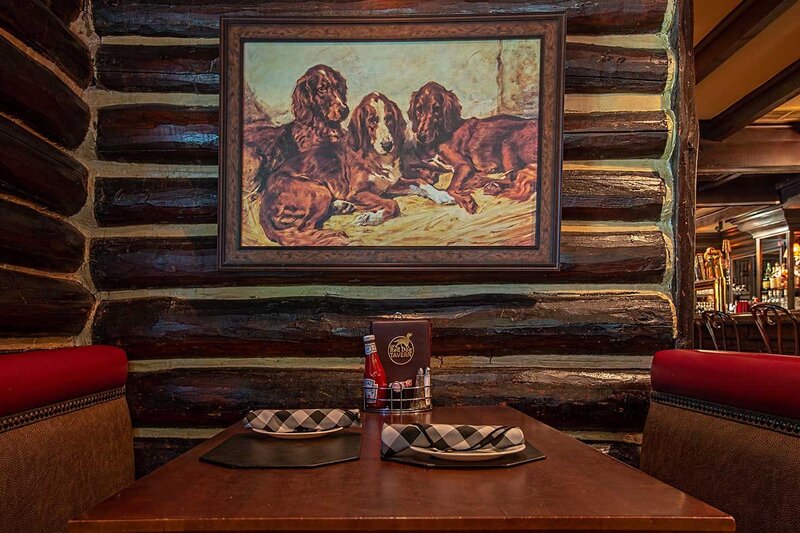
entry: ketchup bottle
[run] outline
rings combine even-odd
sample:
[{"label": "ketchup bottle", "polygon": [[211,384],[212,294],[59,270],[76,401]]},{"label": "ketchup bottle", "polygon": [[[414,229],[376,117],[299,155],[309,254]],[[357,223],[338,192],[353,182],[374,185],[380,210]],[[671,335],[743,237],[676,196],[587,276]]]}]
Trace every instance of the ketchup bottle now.
[{"label": "ketchup bottle", "polygon": [[364,389],[365,404],[369,408],[381,408],[385,407],[387,380],[385,372],[378,356],[375,335],[367,335],[363,337],[365,348]]}]

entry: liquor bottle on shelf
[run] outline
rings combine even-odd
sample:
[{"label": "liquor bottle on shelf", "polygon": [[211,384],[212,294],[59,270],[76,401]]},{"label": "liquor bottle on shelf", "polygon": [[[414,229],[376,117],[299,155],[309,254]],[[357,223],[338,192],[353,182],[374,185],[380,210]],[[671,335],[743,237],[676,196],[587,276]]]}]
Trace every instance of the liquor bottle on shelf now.
[{"label": "liquor bottle on shelf", "polygon": [[762,281],[762,291],[767,292],[770,288],[770,280],[772,272],[771,270],[771,266],[768,262],[766,268],[764,271]]},{"label": "liquor bottle on shelf", "polygon": [[769,279],[769,289],[775,290],[779,288],[779,278],[780,274],[779,267],[777,261],[772,268],[772,273]]}]

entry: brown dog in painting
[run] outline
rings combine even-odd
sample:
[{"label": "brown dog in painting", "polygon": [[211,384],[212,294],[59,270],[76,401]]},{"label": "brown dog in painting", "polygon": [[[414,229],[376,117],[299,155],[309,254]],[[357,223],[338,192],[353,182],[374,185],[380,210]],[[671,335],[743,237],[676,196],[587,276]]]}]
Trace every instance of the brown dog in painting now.
[{"label": "brown dog in painting", "polygon": [[310,68],[297,81],[293,90],[291,107],[294,117],[292,122],[278,126],[255,124],[247,127],[245,134],[246,143],[259,157],[261,163],[256,179],[262,188],[267,177],[286,161],[319,144],[337,142],[345,135],[340,124],[348,115],[346,79],[337,71],[326,65],[317,65]]},{"label": "brown dog in painting", "polygon": [[[530,198],[536,184],[536,172],[522,171],[537,162],[538,142],[538,125],[536,120],[508,115],[498,115],[481,119],[475,118],[463,119],[461,103],[455,94],[436,82],[428,82],[411,95],[408,113],[413,131],[418,142],[418,157],[423,160],[427,159],[453,171],[452,180],[446,191],[456,203],[470,213],[475,213],[478,206],[471,193],[482,186],[487,194],[504,195],[519,200]],[[486,175],[502,173],[506,175],[498,180],[489,179]]]},{"label": "brown dog in painting", "polygon": [[354,111],[348,127],[347,143],[324,142],[288,161],[267,178],[260,210],[260,222],[269,240],[285,246],[330,246],[347,244],[347,236],[340,232],[322,229],[323,223],[335,214],[363,211],[356,219],[357,225],[376,225],[401,214],[397,201],[380,196],[400,179],[400,154],[404,146],[406,124],[396,103],[379,93],[371,93],[364,97]]}]

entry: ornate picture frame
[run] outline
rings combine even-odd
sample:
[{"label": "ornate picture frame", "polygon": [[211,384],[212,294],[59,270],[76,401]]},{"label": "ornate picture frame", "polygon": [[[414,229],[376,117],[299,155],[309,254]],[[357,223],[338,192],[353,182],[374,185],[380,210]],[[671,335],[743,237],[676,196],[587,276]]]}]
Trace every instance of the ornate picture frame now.
[{"label": "ornate picture frame", "polygon": [[221,19],[221,101],[218,260],[220,269],[331,271],[492,271],[557,270],[559,263],[565,28],[564,13],[489,16]]}]

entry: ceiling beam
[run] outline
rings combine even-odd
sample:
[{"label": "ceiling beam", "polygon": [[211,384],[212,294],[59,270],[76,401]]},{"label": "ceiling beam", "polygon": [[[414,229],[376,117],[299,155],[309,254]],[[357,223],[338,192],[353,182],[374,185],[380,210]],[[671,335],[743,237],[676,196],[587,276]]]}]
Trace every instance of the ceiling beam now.
[{"label": "ceiling beam", "polygon": [[696,84],[700,82],[784,12],[799,0],[744,0],[719,23],[709,34],[702,39],[695,48],[695,70]]},{"label": "ceiling beam", "polygon": [[739,131],[759,118],[800,94],[800,58],[791,65],[755,89],[712,119],[700,121],[701,138],[720,141]]},{"label": "ceiling beam", "polygon": [[743,174],[739,173],[734,173],[732,174],[723,174],[719,176],[715,176],[715,178],[711,180],[703,181],[698,182],[697,191],[704,191],[712,189],[720,186],[739,178]]},{"label": "ceiling beam", "polygon": [[800,172],[800,134],[789,126],[766,127],[762,126],[749,126],[724,142],[707,140],[701,140],[698,159],[698,175],[741,173],[748,174],[796,173]]},{"label": "ceiling beam", "polygon": [[721,208],[708,214],[696,216],[695,221],[696,228],[701,228],[712,225],[716,225],[721,222],[752,211],[755,208],[752,206],[733,206]]},{"label": "ceiling beam", "polygon": [[696,203],[698,208],[712,207],[755,206],[779,205],[781,201],[778,191],[775,186],[775,179],[771,176],[753,175],[755,176],[743,176],[722,186],[712,189],[698,192]]}]

